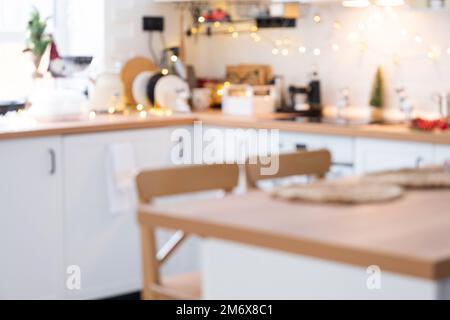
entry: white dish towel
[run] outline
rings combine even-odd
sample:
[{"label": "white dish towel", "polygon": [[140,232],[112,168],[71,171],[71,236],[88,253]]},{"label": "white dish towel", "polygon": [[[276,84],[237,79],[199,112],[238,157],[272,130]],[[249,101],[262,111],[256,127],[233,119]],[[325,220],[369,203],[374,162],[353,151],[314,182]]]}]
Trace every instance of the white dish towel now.
[{"label": "white dish towel", "polygon": [[137,200],[135,188],[135,178],[137,170],[133,146],[129,143],[117,143],[107,146],[106,167],[107,193],[110,213],[113,215],[117,215],[129,212],[134,212],[136,208],[136,204]]}]

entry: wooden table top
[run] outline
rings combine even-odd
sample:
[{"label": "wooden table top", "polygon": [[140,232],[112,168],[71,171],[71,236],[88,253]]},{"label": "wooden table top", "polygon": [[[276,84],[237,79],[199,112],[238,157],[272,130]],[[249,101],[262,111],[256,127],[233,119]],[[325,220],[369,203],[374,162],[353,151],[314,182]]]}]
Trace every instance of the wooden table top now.
[{"label": "wooden table top", "polygon": [[153,205],[142,205],[139,209],[139,222],[145,224],[172,229],[178,229],[205,237],[217,238],[289,252],[364,267],[377,264],[382,270],[429,279],[442,279],[450,276],[450,190],[440,190],[438,191],[410,191],[401,199],[387,203],[352,206],[290,202],[273,198],[264,192],[256,191],[244,195],[228,196],[224,199],[198,200],[175,204]]}]

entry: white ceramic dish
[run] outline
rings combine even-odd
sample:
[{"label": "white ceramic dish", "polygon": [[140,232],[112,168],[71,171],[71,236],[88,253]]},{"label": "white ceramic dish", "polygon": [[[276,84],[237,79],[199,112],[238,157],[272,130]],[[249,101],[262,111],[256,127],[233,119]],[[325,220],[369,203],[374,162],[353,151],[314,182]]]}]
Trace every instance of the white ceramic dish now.
[{"label": "white ceramic dish", "polygon": [[134,79],[132,87],[132,91],[133,97],[137,104],[141,104],[145,106],[147,106],[151,105],[151,103],[148,97],[147,92],[147,85],[152,76],[156,73],[154,72],[149,71],[145,71],[143,72],[142,72]]},{"label": "white ceramic dish", "polygon": [[157,83],[155,87],[155,99],[157,104],[162,107],[170,109],[176,112],[190,112],[190,108],[187,101],[190,96],[190,91],[188,83],[179,77],[174,75],[168,75],[161,78]]}]

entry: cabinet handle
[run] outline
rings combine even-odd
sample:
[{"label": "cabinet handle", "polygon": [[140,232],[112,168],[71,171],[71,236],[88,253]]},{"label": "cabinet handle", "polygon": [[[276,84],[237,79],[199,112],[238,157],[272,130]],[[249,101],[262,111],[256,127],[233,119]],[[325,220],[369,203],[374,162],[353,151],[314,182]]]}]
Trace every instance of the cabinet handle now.
[{"label": "cabinet handle", "polygon": [[54,175],[56,172],[56,153],[53,149],[49,149],[48,151],[50,156],[50,168],[49,173],[50,175]]},{"label": "cabinet handle", "polygon": [[339,167],[354,168],[354,164],[353,163],[337,162],[332,162],[332,166]]},{"label": "cabinet handle", "polygon": [[421,167],[423,162],[424,162],[424,159],[420,156],[416,158],[416,168],[420,168]]}]

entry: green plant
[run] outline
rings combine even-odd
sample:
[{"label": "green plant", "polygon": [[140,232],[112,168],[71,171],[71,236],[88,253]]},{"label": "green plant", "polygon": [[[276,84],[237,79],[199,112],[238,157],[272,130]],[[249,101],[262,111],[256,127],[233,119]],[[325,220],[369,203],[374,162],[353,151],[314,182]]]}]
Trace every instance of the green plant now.
[{"label": "green plant", "polygon": [[51,36],[45,33],[47,26],[47,22],[49,18],[41,20],[41,16],[37,8],[33,7],[30,19],[27,26],[26,33],[26,43],[27,47],[23,52],[30,52],[34,55],[38,57],[43,55],[47,47],[52,41]]},{"label": "green plant", "polygon": [[373,81],[371,96],[370,101],[370,105],[377,108],[383,108],[385,100],[384,102],[385,97],[384,90],[384,80],[382,71],[381,67],[378,67],[375,76],[374,83]]}]

